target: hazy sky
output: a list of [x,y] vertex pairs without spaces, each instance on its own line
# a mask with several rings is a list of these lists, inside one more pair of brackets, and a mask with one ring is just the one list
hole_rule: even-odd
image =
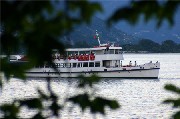
[[[133,26],[128,23],[129,22],[124,21],[120,21],[115,24],[115,27],[128,34],[133,35],[140,38],[150,39],[156,41],[160,43],[165,40],[172,40],[178,43],[180,43],[180,7],[179,7],[176,12],[174,18],[174,26],[171,27],[168,23],[167,21],[164,21],[159,29],[157,29],[155,19],[150,20],[148,23],[145,23],[143,19],[141,18],[138,23]],[[102,6],[104,10],[104,12],[102,13],[97,13],[96,16],[102,19],[107,20],[107,18],[111,16],[117,9],[122,7],[129,6],[131,0],[88,0],[94,2],[99,2]],[[56,8],[59,9],[63,9],[63,4],[55,4]],[[166,0],[157,0],[163,2]],[[73,14],[74,16],[74,13]]]
[[[144,21],[142,19],[134,26],[129,25],[126,21],[122,21],[117,23],[116,26],[119,29],[127,33],[133,33],[141,31],[153,31],[163,33],[172,33],[179,34],[180,36],[180,8],[178,8],[177,12],[176,12],[174,21],[175,23],[173,27],[170,27],[165,20],[162,25],[159,29],[156,29],[156,27],[155,20],[151,20],[147,23],[144,23]],[[129,0],[116,0],[112,1],[108,0],[98,0],[102,5],[104,9],[104,11],[103,13],[99,13],[97,16],[103,19],[105,19],[109,17],[117,8],[125,6],[129,4]]]

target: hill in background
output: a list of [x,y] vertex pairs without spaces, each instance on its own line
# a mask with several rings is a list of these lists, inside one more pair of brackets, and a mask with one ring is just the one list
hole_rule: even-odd
[[98,41],[95,39],[94,38],[96,30],[98,30],[99,35],[101,43],[114,42],[117,44],[121,45],[126,44],[137,44],[141,38],[136,37],[132,35],[130,35],[114,27],[108,28],[107,27],[105,21],[97,17],[94,17],[90,25],[83,25],[79,27],[74,28],[74,31],[68,36],[63,37],[65,44],[71,44],[72,47],[89,47],[96,46],[98,45]]
[[[168,37],[169,34],[158,35],[157,33],[146,31],[136,33],[131,35],[124,32],[120,30],[115,27],[108,28],[104,20],[101,19],[97,17],[93,17],[92,21],[90,25],[82,25],[73,29],[75,30],[70,34],[68,36],[64,36],[63,39],[63,41],[67,47],[90,47],[97,46],[99,45],[97,40],[95,39],[94,38],[96,30],[98,30],[98,31],[100,38],[101,43],[113,42],[116,44],[120,45],[120,46],[128,44],[131,45],[138,45],[141,40],[146,39],[152,40],[153,42],[161,44],[162,43],[166,40],[171,40],[175,42],[175,43],[179,43],[178,41],[179,37],[175,34],[173,35],[177,37],[177,38]],[[142,34],[145,34],[145,32],[148,35],[145,39]],[[164,40],[160,40],[158,37],[160,37],[160,36],[164,37]],[[155,37],[157,37],[157,38],[157,40],[152,39]]]

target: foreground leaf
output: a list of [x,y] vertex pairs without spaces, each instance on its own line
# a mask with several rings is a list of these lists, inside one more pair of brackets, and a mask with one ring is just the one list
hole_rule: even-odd
[[14,103],[10,104],[5,104],[1,106],[0,107],[1,114],[3,111],[4,117],[2,118],[11,119],[17,119],[17,116],[20,110],[20,107],[15,105]]
[[38,98],[32,98],[34,99],[29,99],[20,101],[20,105],[23,106],[27,106],[29,108],[33,108],[31,109],[37,108],[38,109],[42,109],[43,106],[41,100]]
[[180,88],[179,88],[172,84],[166,84],[166,86],[164,88],[169,91],[179,94],[180,94]]
[[89,95],[87,94],[80,94],[76,96],[74,96],[68,99],[70,101],[74,103],[75,104],[79,105],[83,112],[87,107],[89,107],[91,105],[90,98],[89,100]]
[[90,109],[92,113],[98,113],[98,112],[102,114],[105,114],[105,108],[106,106],[110,108],[111,109],[116,109],[120,107],[117,101],[113,100],[109,100],[101,97],[97,97],[93,100],[92,100]]

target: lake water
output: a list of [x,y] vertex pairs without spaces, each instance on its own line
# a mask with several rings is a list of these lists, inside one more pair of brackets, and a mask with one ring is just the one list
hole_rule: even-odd
[[[122,107],[117,110],[113,111],[107,108],[106,111],[106,117],[99,114],[94,115],[90,114],[88,108],[83,114],[81,111],[76,105],[70,113],[68,104],[67,107],[61,114],[61,118],[66,119],[94,119],[92,118],[118,119],[168,119],[173,113],[177,111],[176,109],[172,108],[172,105],[161,104],[163,100],[173,97],[174,99],[177,95],[167,91],[163,88],[165,84],[170,83],[180,87],[180,54],[176,54],[124,54],[124,59],[123,64],[127,64],[131,60],[132,62],[137,61],[137,64],[139,64],[151,61],[155,62],[158,61],[161,63],[161,67],[159,77],[159,79],[154,79],[150,80],[144,79],[103,79],[102,81],[95,85],[96,89],[96,95],[108,98],[109,99],[116,99]],[[35,79],[29,80],[25,83],[22,81],[16,79],[12,79],[8,84],[4,85],[2,93],[0,95],[0,105],[4,102],[11,102],[15,99],[34,97],[38,96],[37,95],[36,88],[38,87],[45,91],[46,91],[46,82],[43,80],[37,80]],[[76,80],[69,81],[66,79],[57,80],[52,80],[52,85],[53,91],[57,94],[63,99],[63,98],[76,93],[79,92],[75,87],[76,83]],[[35,110],[27,110],[25,107],[20,114],[21,117],[28,117],[35,114]],[[63,103],[61,100],[58,102]]]

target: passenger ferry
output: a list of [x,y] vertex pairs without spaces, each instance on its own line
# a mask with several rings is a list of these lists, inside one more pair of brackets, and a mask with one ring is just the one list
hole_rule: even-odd
[[[54,52],[52,56],[54,64],[53,66],[46,64],[43,66],[37,66],[30,70],[25,73],[29,77],[76,77],[81,74],[88,76],[95,74],[101,77],[108,78],[158,78],[160,66],[159,62],[152,63],[154,62],[145,63],[140,65],[134,64],[133,66],[131,62],[130,63],[126,65],[122,65],[122,60],[124,60],[122,52],[122,47],[116,46],[115,47],[114,43],[110,44],[101,44],[99,39],[99,35],[96,30],[96,37],[99,43],[99,46],[92,48],[74,48],[66,49],[66,55],[62,55],[55,51]],[[57,68],[56,72],[53,67]]]

